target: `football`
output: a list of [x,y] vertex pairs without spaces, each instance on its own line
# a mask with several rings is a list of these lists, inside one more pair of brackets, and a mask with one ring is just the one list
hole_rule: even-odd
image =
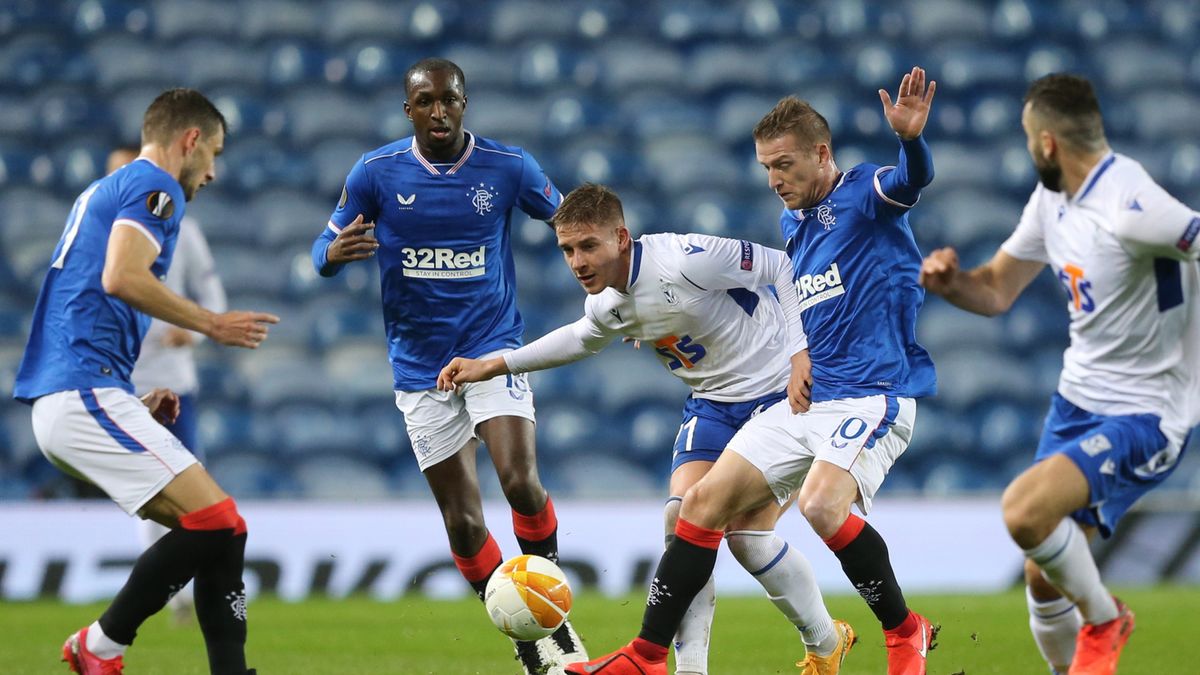
[[514,639],[526,641],[540,639],[553,633],[568,616],[572,603],[572,594],[566,578],[560,568],[548,559],[533,555],[520,555],[506,561],[492,574],[485,591],[485,607],[494,625],[502,632]]

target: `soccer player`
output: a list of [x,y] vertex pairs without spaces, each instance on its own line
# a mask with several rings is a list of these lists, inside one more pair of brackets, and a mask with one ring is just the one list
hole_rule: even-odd
[[908,445],[914,423],[916,398],[935,393],[935,375],[931,360],[915,338],[915,319],[924,297],[917,280],[921,260],[906,215],[934,174],[930,154],[921,136],[935,88],[918,67],[903,77],[896,102],[880,89],[885,114],[902,145],[896,168],[862,164],[843,174],[833,161],[828,124],[807,102],[785,97],[754,129],[756,154],[767,171],[769,185],[786,204],[780,222],[792,263],[812,365],[812,406],[799,415],[783,400],[751,419],[736,433],[709,472],[685,494],[674,538],[660,561],[651,586],[639,636],[622,649],[590,662],[569,665],[567,673],[612,675],[665,673],[666,648],[690,602],[712,571],[722,532],[734,518],[775,501],[783,505],[798,488],[801,512],[842,563],[843,570],[880,621],[886,637],[889,675],[921,675],[936,630],[925,618],[908,609],[893,572],[882,536],[850,510],[852,502],[865,514],[888,469]]
[[[500,377],[469,386],[461,398],[436,389],[439,368],[457,353],[473,357],[493,356],[520,346],[524,326],[515,304],[515,269],[510,247],[512,210],[517,207],[536,219],[549,220],[562,196],[529,153],[465,131],[462,121],[467,102],[464,72],[449,60],[431,58],[417,62],[406,72],[404,109],[414,126],[415,134],[366,153],[351,169],[337,207],[312,249],[314,266],[322,276],[333,276],[347,263],[379,257],[384,318],[397,406],[403,413],[414,453],[441,511],[455,564],[481,599],[490,575],[502,563],[501,551],[485,525],[474,456],[480,439],[486,444],[512,512],[514,531],[523,552],[557,560],[557,521],[552,501],[540,481],[536,467],[533,395],[524,376]],[[535,643],[517,642],[518,657],[531,673],[585,653],[569,622],[552,636]]]
[[[196,400],[197,382],[194,349],[204,335],[153,318],[141,345],[141,350],[131,376],[135,395],[142,396],[157,388],[173,390],[179,396],[179,409],[175,421],[165,425],[202,464],[205,458],[198,442]],[[175,293],[193,300],[209,311],[220,313],[228,309],[224,287],[215,272],[210,249],[201,229],[191,216],[180,219],[178,236],[174,255],[164,283]],[[190,622],[193,615],[193,589],[190,583],[171,597],[167,604],[177,626]],[[121,147],[109,153],[106,171],[107,175],[135,160],[141,151],[139,147]],[[138,520],[138,532],[144,548],[148,548],[170,530],[152,520]]]
[[[736,431],[754,415],[787,397],[793,410],[807,410],[810,368],[796,291],[791,282],[791,267],[786,253],[749,242],[694,234],[650,234],[631,240],[617,195],[603,186],[587,184],[570,192],[552,221],[566,262],[588,294],[583,318],[515,351],[485,360],[455,358],[442,370],[437,383],[445,391],[490,378],[560,366],[597,353],[618,335],[650,343],[664,366],[691,387],[675,444],[666,514],[668,543],[673,537],[683,494],[710,469]],[[807,559],[776,534],[773,527],[784,509],[773,503],[733,520],[724,534],[733,555],[764,587],[772,601],[798,629],[809,654],[800,665],[806,675],[835,674],[855,639],[850,625],[830,618]],[[707,673],[708,640],[715,600],[711,577],[693,601],[679,628],[676,640],[676,673]]]
[[1086,540],[1097,531],[1106,538],[1136,500],[1164,480],[1175,469],[1190,430],[1199,420],[1196,345],[1186,340],[1187,321],[1197,321],[1200,216],[1159,187],[1137,161],[1113,152],[1106,141],[1100,107],[1090,82],[1076,75],[1052,74],[1035,81],[1025,95],[1022,124],[1039,181],[1013,234],[986,264],[969,271],[961,270],[954,249],[937,249],[923,263],[921,281],[925,287],[963,309],[990,317],[1005,312],[1046,264],[1051,266],[1066,292],[1071,339],[1032,466],[1009,484],[1002,498],[1003,517],[1014,541],[1024,551],[1030,626],[1041,653],[1054,672],[1087,675],[1115,674],[1120,653],[1134,627],[1134,613],[1105,589]]
[[68,638],[61,653],[73,672],[86,675],[122,672],[124,650],[133,642],[137,628],[194,577],[196,611],[205,640],[211,673],[245,674],[246,615],[242,572],[247,528],[235,505],[163,423],[171,423],[178,413],[179,398],[167,389],[155,389],[138,400],[129,378],[152,316],[201,333],[222,344],[256,348],[278,317],[257,312],[214,313],[176,294],[159,280],[170,269],[186,201],[214,177],[214,159],[224,147],[225,121],[215,107],[198,91],[174,88],[159,95],[148,108],[143,121],[141,154],[134,162],[91,184],[75,201],[36,303],[30,337],[15,382],[14,397],[32,405],[33,430],[41,451],[54,465],[101,488],[124,510],[172,528],[138,558],[124,587],[99,619]]

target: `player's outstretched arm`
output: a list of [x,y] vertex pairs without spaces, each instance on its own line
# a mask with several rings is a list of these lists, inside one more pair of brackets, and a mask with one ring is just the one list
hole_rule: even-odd
[[221,344],[255,348],[266,338],[268,324],[277,323],[279,318],[270,314],[258,312],[230,312],[216,314],[173,292],[149,270],[158,253],[157,249],[140,231],[124,226],[114,226],[110,235],[101,282],[106,293],[151,316],[183,328],[200,332]]
[[886,90],[882,89],[878,91],[884,110],[884,114],[895,133],[903,140],[912,140],[920,136],[927,121],[932,102],[936,89],[936,82],[930,81],[926,84],[926,74],[923,68],[914,66],[910,72],[904,75],[899,87],[897,97],[894,103]]
[[794,354],[791,358],[791,372],[787,389],[788,399],[793,414],[807,412],[811,405],[811,389],[812,385],[811,362],[808,349],[805,349]]
[[954,305],[971,312],[987,316],[995,316],[1007,311],[1020,294],[1044,267],[1043,263],[1018,259],[1001,250],[988,263],[969,271],[961,270],[955,249],[948,247],[936,250],[923,260],[918,282],[929,291],[943,297]]
[[440,372],[437,381],[437,388],[442,391],[452,391],[465,384],[487,380],[497,376],[510,373],[503,357],[496,357],[485,360],[455,357]]

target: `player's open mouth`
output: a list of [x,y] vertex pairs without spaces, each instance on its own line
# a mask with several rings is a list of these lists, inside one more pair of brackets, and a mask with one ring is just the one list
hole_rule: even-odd
[[595,278],[595,274],[583,276],[577,276],[577,278],[582,285],[589,285]]
[[434,137],[439,139],[443,139],[447,138],[450,134],[450,130],[441,128],[430,129],[430,135]]

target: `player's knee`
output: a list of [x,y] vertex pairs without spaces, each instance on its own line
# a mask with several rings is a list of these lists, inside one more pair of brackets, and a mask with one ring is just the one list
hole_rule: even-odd
[[487,531],[482,514],[468,511],[457,511],[444,514],[444,524],[452,550],[459,552],[465,551],[469,554],[475,551],[486,540]]
[[511,507],[522,513],[537,513],[544,505],[546,497],[546,492],[539,480],[536,470],[531,467],[526,470],[507,470],[499,478],[502,491]]
[[813,494],[802,494],[798,499],[799,508],[806,519],[817,534],[826,539],[835,535],[846,520],[849,514],[849,504],[841,504],[822,493],[818,492]]
[[1033,548],[1047,537],[1053,528],[1053,523],[1047,523],[1043,513],[1037,507],[1034,501],[1011,486],[1005,492],[1002,499],[1002,515],[1007,529],[1012,539],[1020,546],[1026,549]]
[[730,513],[730,508],[728,496],[720,486],[716,486],[702,480],[688,489],[684,497],[679,516],[695,524],[707,527],[718,528],[724,527],[735,514]]

